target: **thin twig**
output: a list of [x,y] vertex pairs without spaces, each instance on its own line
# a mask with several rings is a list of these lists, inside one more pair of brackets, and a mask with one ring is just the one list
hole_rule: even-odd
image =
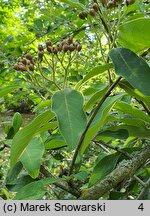
[[142,105],[144,109],[147,113],[149,115],[150,115],[150,111],[148,107],[147,107],[143,101],[139,100],[136,98],[135,98],[138,103]]
[[[72,189],[69,185],[68,186],[66,182],[63,183],[63,181],[61,182],[57,182],[53,183],[54,185],[73,195],[78,198],[81,194],[80,193],[79,191],[73,188]],[[41,164],[40,171],[45,177],[55,178],[54,177],[43,165],[42,165]]]

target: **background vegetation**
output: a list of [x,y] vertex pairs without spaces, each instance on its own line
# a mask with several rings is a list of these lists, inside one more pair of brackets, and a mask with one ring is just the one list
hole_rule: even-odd
[[1,122],[0,129],[0,199],[13,199],[102,199],[150,199],[149,189],[150,183],[150,102],[150,58],[149,54],[150,46],[150,30],[149,3],[145,0],[110,0],[86,0],[33,0],[0,0],[0,118]]

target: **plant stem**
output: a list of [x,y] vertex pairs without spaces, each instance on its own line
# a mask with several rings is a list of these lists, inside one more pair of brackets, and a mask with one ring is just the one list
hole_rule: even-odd
[[[73,195],[78,198],[80,195],[81,195],[79,191],[75,189],[70,187],[66,182],[63,182],[63,179],[61,182],[57,182],[53,183],[54,185]],[[40,171],[45,177],[54,178],[54,176],[42,165],[41,164]]]
[[86,126],[86,127],[81,136],[78,144],[74,154],[73,157],[70,168],[69,173],[69,175],[71,175],[73,171],[75,162],[80,148],[87,132],[96,115],[104,102],[111,93],[111,92],[117,84],[118,84],[122,77],[120,76],[110,87],[102,98],[98,104],[96,109],[93,114],[89,120],[89,121]]
[[61,89],[57,84],[57,83],[52,80],[51,80],[47,77],[46,77],[42,71],[41,67],[39,66],[41,65],[38,65],[40,73],[43,78],[49,82],[53,83],[60,91]]
[[136,98],[135,98],[138,103],[141,104],[147,113],[149,115],[150,115],[150,111],[148,107],[147,107],[143,101],[139,100]]
[[71,64],[71,53],[69,53],[68,65],[67,66],[65,69],[64,81],[63,86],[63,90],[66,86],[68,74],[68,71],[69,67]]

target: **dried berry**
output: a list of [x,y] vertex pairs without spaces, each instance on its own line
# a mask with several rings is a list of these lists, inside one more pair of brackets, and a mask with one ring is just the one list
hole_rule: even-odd
[[110,1],[107,5],[107,9],[111,9],[111,8],[115,7],[116,3],[115,1]]
[[17,65],[19,66],[19,70],[22,71],[27,71],[27,68],[24,64],[20,63]]
[[47,51],[51,53],[53,52],[53,47],[49,46],[47,46]]
[[71,52],[75,50],[77,48],[72,44],[70,44],[69,47],[69,49]]
[[83,11],[83,12],[80,13],[79,16],[80,19],[84,19],[87,18],[87,13]]
[[96,13],[97,11],[98,13],[99,7],[97,3],[96,3],[94,3],[93,6],[92,6]]
[[75,47],[76,49],[79,44],[77,41],[74,41],[73,44]]
[[32,60],[32,54],[30,53],[28,53],[25,55],[26,59],[31,60]]
[[38,58],[41,62],[42,61],[44,53],[43,51],[39,51],[38,54]]
[[60,45],[57,45],[57,48],[60,53],[62,50],[62,44],[58,44]]
[[69,46],[66,44],[64,44],[62,48],[63,51],[66,52],[69,50]]
[[34,65],[35,63],[33,59],[29,62]]
[[107,3],[106,0],[100,0],[103,6],[103,7],[107,7]]
[[92,9],[94,8],[90,9],[89,14],[93,17],[94,17],[96,13],[94,9]]
[[28,59],[24,58],[20,61],[25,65],[27,64],[27,60]]
[[67,42],[68,42],[69,45],[73,43],[73,39],[74,38],[70,37]]
[[47,41],[45,42],[46,46],[46,47],[51,46],[52,46],[52,42],[51,41]]
[[22,58],[20,56],[17,60],[18,62],[22,62]]
[[31,63],[28,67],[30,71],[34,71],[34,65],[32,64]]
[[56,56],[58,52],[58,51],[57,47],[56,47],[54,49],[53,47],[53,52]]
[[27,58],[26,63],[28,66],[31,62],[32,61],[34,60],[28,60]]
[[40,51],[44,51],[44,49],[42,45],[40,43],[38,46],[38,50]]
[[78,52],[81,51],[82,47],[82,45],[78,44],[77,49]]

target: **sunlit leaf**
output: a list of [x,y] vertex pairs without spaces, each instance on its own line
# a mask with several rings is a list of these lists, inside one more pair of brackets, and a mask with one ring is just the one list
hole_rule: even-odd
[[119,28],[119,42],[124,48],[128,48],[131,50],[135,52],[141,51],[149,48],[150,46],[150,19],[148,18],[138,18],[140,19],[135,19],[128,22],[123,23]]

